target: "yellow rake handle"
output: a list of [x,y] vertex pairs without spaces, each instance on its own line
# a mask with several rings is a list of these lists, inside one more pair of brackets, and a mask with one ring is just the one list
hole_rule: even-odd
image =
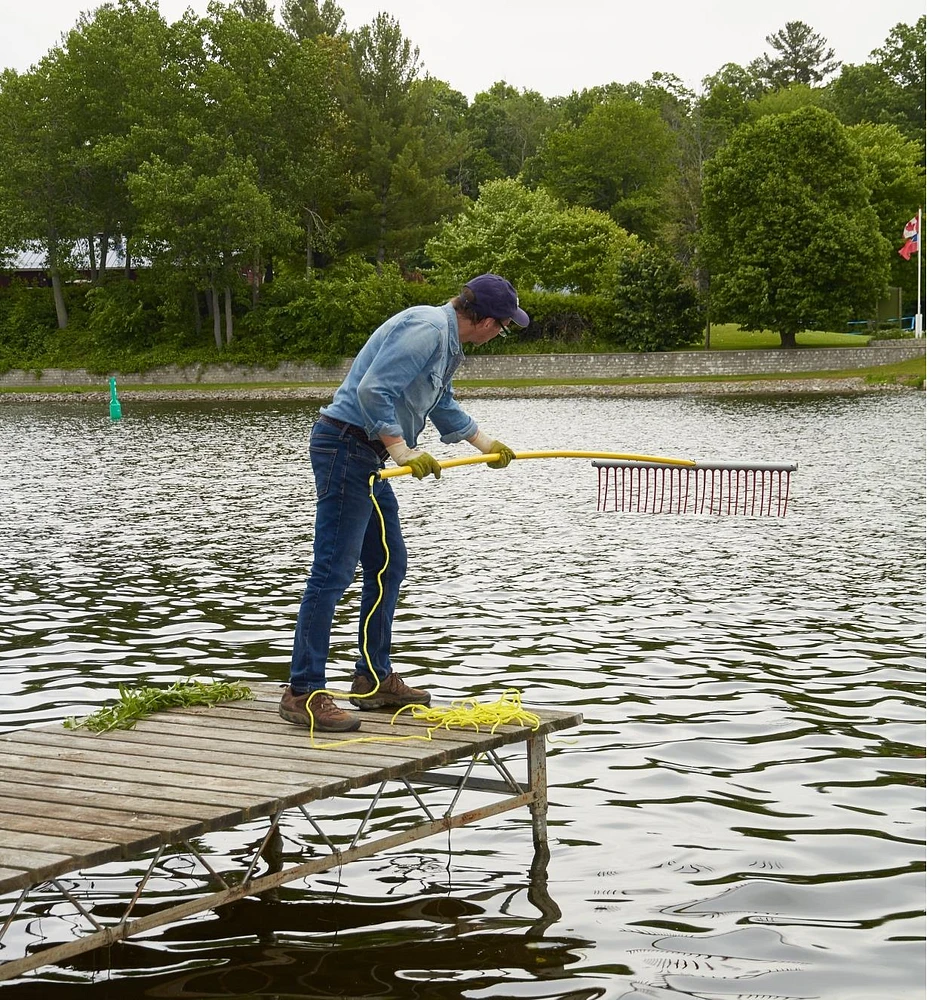
[[[672,458],[593,451],[553,450],[549,451],[539,451],[519,452],[514,455],[517,460],[558,458],[600,459],[658,463],[685,467],[694,467],[697,462],[687,459]],[[438,463],[442,469],[446,469],[491,462],[500,459],[499,453],[488,453],[486,454],[442,460]],[[379,479],[385,479],[410,474],[412,469],[408,466],[380,470]]]

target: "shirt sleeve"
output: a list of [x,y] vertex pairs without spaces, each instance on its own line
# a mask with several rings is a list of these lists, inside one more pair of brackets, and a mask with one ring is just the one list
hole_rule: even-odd
[[442,442],[450,444],[457,443],[473,436],[478,431],[478,426],[475,420],[464,411],[454,396],[453,388],[449,386],[442,395],[431,413],[430,418],[441,435]]

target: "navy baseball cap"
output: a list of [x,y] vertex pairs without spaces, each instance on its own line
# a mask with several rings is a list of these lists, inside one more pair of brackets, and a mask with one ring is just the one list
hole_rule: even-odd
[[469,289],[473,295],[473,306],[475,311],[482,316],[502,320],[511,320],[520,327],[528,327],[530,319],[526,312],[520,308],[516,291],[511,283],[499,275],[489,273],[480,275],[467,282],[464,287]]

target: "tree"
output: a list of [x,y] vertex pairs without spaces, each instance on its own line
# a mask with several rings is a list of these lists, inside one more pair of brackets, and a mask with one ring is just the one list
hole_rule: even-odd
[[145,0],[120,0],[100,6],[90,14],[82,14],[73,29],[65,35],[59,61],[75,99],[70,114],[75,137],[75,147],[81,153],[81,201],[87,216],[87,238],[92,282],[98,277],[94,244],[98,242],[100,273],[105,266],[110,246],[116,236],[131,237],[135,215],[127,190],[127,176],[157,145],[149,126],[168,115],[169,94],[172,90],[170,72],[170,32],[155,5]]
[[796,347],[796,333],[808,329],[833,329],[835,324],[843,325],[858,309],[868,311],[886,288],[890,247],[879,231],[877,215],[870,204],[866,165],[856,143],[832,113],[811,106],[789,114],[765,117],[739,130],[705,167],[702,248],[712,273],[712,317],[735,322],[748,330],[770,329],[779,333],[783,347]]
[[750,67],[754,74],[768,87],[777,89],[796,83],[811,85],[819,84],[838,69],[841,63],[834,58],[834,50],[828,47],[825,39],[803,21],[789,21],[783,29],[766,37],[766,41],[778,55],[762,55]]
[[653,238],[659,226],[662,188],[672,168],[674,140],[669,127],[657,111],[642,106],[630,98],[618,97],[594,107],[578,127],[565,124],[546,134],[533,175],[553,195],[571,204],[593,208],[609,214],[624,228],[646,238]]
[[536,154],[546,131],[560,122],[560,115],[539,92],[527,89],[520,91],[500,80],[488,90],[478,93],[464,115],[464,126],[471,131],[474,149],[470,170],[474,179],[470,192],[475,196],[482,181],[497,178],[518,176],[528,160]]
[[169,269],[182,269],[198,284],[207,286],[211,298],[216,346],[221,347],[219,294],[225,292],[225,342],[230,343],[233,337],[232,292],[243,270],[253,262],[256,250],[292,236],[290,221],[261,187],[255,162],[236,156],[220,137],[202,134],[192,138],[188,156],[183,163],[170,163],[156,156],[142,164],[129,180],[130,191],[139,211],[138,246],[154,261]]
[[58,327],[65,328],[69,322],[62,286],[62,271],[68,266],[70,253],[78,236],[88,231],[86,213],[81,210],[82,163],[86,162],[74,131],[74,93],[69,87],[60,49],[54,49],[31,70],[22,74],[9,69],[0,74],[0,222],[5,230],[3,242],[10,247],[38,246],[44,252],[47,270],[52,283]]
[[898,24],[891,31],[883,46],[872,51],[869,61],[861,65],[844,65],[839,77],[828,86],[832,109],[845,124],[868,122],[895,125],[906,137],[919,142],[923,161],[924,127],[924,110],[927,93],[923,53],[927,44],[927,17],[921,16],[915,25]]
[[[880,230],[889,245],[897,248],[900,244],[903,226],[914,214],[923,197],[925,182],[924,170],[920,162],[921,149],[917,143],[905,137],[900,130],[891,125],[867,123],[850,127],[848,132],[866,161],[867,178],[871,191],[870,202],[878,217]],[[906,299],[915,300],[916,269],[897,254],[891,254],[890,284],[904,288]]]
[[716,145],[721,146],[736,128],[750,119],[749,102],[754,101],[765,93],[765,87],[750,70],[733,63],[726,63],[717,73],[705,77],[702,82],[702,92],[698,99],[701,116],[706,125],[717,137]]
[[235,8],[245,19],[253,21],[262,21],[266,23],[272,23],[273,19],[273,12],[267,0],[236,0]]
[[[201,128],[215,135],[228,136],[237,157],[250,160],[257,170],[257,183],[282,213],[290,214],[305,237],[300,250],[311,272],[312,257],[333,217],[338,199],[344,196],[343,170],[337,148],[341,133],[337,118],[332,64],[328,48],[309,39],[300,41],[271,22],[260,18],[252,21],[233,10],[218,8],[212,17],[198,23],[205,60],[201,67],[194,66],[194,91],[203,97],[196,112]],[[256,298],[261,278],[275,254],[289,254],[291,246],[254,244],[255,259],[248,263],[253,274],[252,288]],[[270,231],[282,236],[290,227],[272,227]]]
[[809,106],[828,107],[828,92],[822,88],[815,88],[803,83],[793,83],[776,90],[768,91],[746,106],[752,121],[768,115],[786,114]]
[[517,287],[594,293],[607,287],[603,275],[616,259],[638,243],[605,214],[589,209],[565,206],[543,190],[530,190],[512,178],[486,182],[481,189],[479,199],[454,220],[446,222],[426,246],[426,253],[433,263],[432,276],[450,287],[456,287],[477,273],[494,272],[505,274]]
[[284,25],[291,34],[299,40],[314,39],[321,35],[337,36],[342,29],[344,20],[344,11],[332,0],[324,0],[320,8],[316,0],[282,0],[281,17]]
[[439,100],[434,82],[429,78],[419,79],[419,51],[404,37],[397,20],[381,13],[372,23],[356,31],[350,40],[350,72],[341,89],[342,106],[348,119],[347,136],[350,148],[347,163],[354,180],[344,220],[348,248],[371,254],[379,264],[418,251],[438,220],[457,211],[462,199],[447,181],[447,174],[458,158],[458,148],[434,111]]

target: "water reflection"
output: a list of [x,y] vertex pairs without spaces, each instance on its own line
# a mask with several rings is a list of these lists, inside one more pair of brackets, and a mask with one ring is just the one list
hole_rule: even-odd
[[[488,430],[523,449],[584,448],[800,463],[786,519],[642,516],[596,513],[594,471],[565,460],[450,473],[438,484],[399,483],[412,564],[395,626],[397,664],[441,699],[496,696],[515,686],[529,703],[582,710],[586,724],[550,745],[551,852],[546,879],[532,876],[530,820],[517,814],[456,834],[452,860],[437,847],[420,857],[450,874],[417,881],[388,863],[348,866],[334,901],[313,885],[241,910],[254,914],[249,934],[228,929],[232,914],[198,920],[100,957],[95,982],[40,980],[4,988],[10,995],[115,996],[130,975],[136,993],[183,987],[204,996],[349,990],[348,969],[368,995],[500,997],[746,997],[921,1000],[923,981],[923,621],[924,399],[916,393],[845,398],[474,401],[469,408]],[[311,545],[311,495],[304,452],[313,411],[298,404],[127,405],[119,426],[88,407],[0,406],[0,729],[83,715],[112,696],[116,685],[198,676],[282,681]],[[332,682],[345,684],[356,649],[356,592],[334,623]],[[289,929],[298,912],[319,920],[331,904],[340,928]],[[428,916],[413,908],[440,897],[465,910]],[[433,982],[405,976],[404,968],[437,971]]]

